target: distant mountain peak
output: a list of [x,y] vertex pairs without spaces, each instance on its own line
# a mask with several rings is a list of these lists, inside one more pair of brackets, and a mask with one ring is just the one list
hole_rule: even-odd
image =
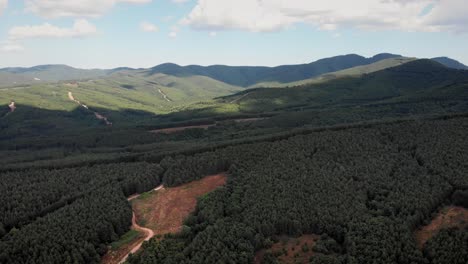
[[377,62],[381,60],[389,59],[394,58],[398,58],[402,57],[401,55],[388,53],[379,53],[368,59],[372,62],[371,63]]
[[437,58],[432,58],[433,61],[436,61],[446,66],[447,67],[457,69],[461,69],[468,70],[468,66],[467,66],[456,60],[446,57],[435,57]]

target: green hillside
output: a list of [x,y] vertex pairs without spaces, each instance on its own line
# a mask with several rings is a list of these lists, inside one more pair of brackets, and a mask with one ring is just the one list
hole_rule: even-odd
[[[468,86],[468,71],[451,69],[431,60],[416,60],[399,66],[368,74],[361,77],[345,77],[315,84],[314,83],[293,88],[284,88],[272,89],[262,88],[254,89],[221,99],[220,103],[236,102],[242,111],[263,112],[297,107],[301,108],[326,107],[342,105],[383,102],[390,100],[402,100],[406,98],[427,97],[442,98],[445,93],[440,90],[442,86],[448,89],[458,89],[465,97],[468,90],[458,88]],[[463,99],[464,97],[455,97],[451,99]]]
[[384,59],[402,57],[397,55],[383,53],[367,58],[354,54],[345,55],[322,59],[308,64],[290,65],[285,65],[274,67],[227,66],[223,65],[215,65],[206,67],[195,65],[185,66],[181,66],[174,64],[165,64],[159,65],[150,69],[152,74],[158,73],[162,73],[170,75],[181,76],[200,75],[205,76],[233,85],[246,87],[254,85],[260,82],[275,82],[284,83],[303,80],[317,76],[326,73],[333,72],[358,66],[370,64]]
[[26,68],[17,67],[15,68],[6,68],[0,69],[0,86],[27,84],[33,84],[49,82],[54,82],[64,80],[78,80],[96,78],[106,76],[114,70],[88,69],[79,69],[64,65],[41,65],[36,67]]
[[271,88],[274,87],[290,87],[313,83],[319,83],[329,81],[338,78],[353,76],[359,76],[365,74],[371,73],[385,69],[401,65],[408,62],[415,60],[415,58],[398,57],[394,58],[385,59],[366,65],[358,66],[334,72],[327,73],[316,77],[298,81],[288,83],[272,82],[264,82],[258,83],[250,88],[265,87]]
[[[456,113],[468,111],[468,71],[451,69],[431,60],[416,60],[395,67],[385,68],[391,65],[399,64],[412,59],[400,58],[381,61],[366,67],[359,67],[336,73],[329,80],[288,88],[256,88],[246,90],[242,87],[234,86],[203,76],[175,76],[152,72],[146,69],[121,69],[101,78],[84,81],[70,81],[0,88],[0,146],[16,149],[34,146],[48,153],[45,149],[65,145],[80,149],[100,147],[104,148],[102,155],[108,156],[108,147],[120,146],[144,144],[158,140],[189,140],[212,142],[234,140],[280,132],[286,129],[308,126],[317,126],[425,115]],[[217,123],[213,129],[182,132],[173,136],[152,135],[148,131],[156,128]],[[252,117],[266,118],[255,122],[240,123],[225,120]],[[13,100],[17,109],[11,114],[7,105]],[[95,113],[105,117],[112,123],[111,127],[97,117]],[[69,98],[69,92],[86,107],[80,106]],[[374,72],[379,66],[386,69]],[[118,150],[126,152],[127,148]]]
[[[0,129],[1,133],[0,140],[18,139],[41,136],[55,137],[54,136],[74,135],[79,131],[87,131],[92,134],[98,132],[93,130],[106,128],[105,122],[97,118],[95,113],[107,118],[108,122],[112,123],[113,129],[118,128],[133,127],[143,124],[157,123],[158,115],[180,111],[188,107],[192,109],[205,107],[201,104],[197,105],[192,104],[201,101],[209,101],[213,98],[228,95],[243,90],[243,88],[236,87],[202,76],[177,77],[161,74],[147,75],[146,71],[128,71],[124,70],[112,74],[107,77],[86,81],[49,83],[0,88]],[[8,103],[15,101],[16,107],[14,113],[9,113]],[[69,91],[73,97],[88,108],[81,106],[69,98]]]
[[435,57],[437,58],[432,58],[432,60],[436,61],[446,66],[447,67],[457,69],[461,69],[468,70],[468,66],[465,65],[456,60],[446,57]]

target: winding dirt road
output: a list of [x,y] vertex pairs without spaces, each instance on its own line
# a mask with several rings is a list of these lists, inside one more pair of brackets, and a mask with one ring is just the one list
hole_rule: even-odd
[[[96,119],[104,121],[106,124],[106,125],[110,126],[113,124],[106,117],[102,115],[97,112],[93,112],[96,118]],[[84,108],[88,110],[90,110],[87,105],[82,104],[79,100],[75,99],[71,91],[68,92],[68,97],[70,100],[75,102]]]
[[[145,239],[134,246],[118,263],[120,264],[125,262],[130,254],[133,254],[137,252],[141,247],[144,241],[147,241],[151,239],[155,235],[153,231],[153,230],[138,225],[136,217],[135,212],[133,212],[132,221],[132,229],[141,232],[145,233]],[[139,197],[142,194],[136,194],[131,196],[126,200],[131,201]],[[154,189],[154,191],[158,191],[159,190],[164,189],[164,185],[161,185]]]

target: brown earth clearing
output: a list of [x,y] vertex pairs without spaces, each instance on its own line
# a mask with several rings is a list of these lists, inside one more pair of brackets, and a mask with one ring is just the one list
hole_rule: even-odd
[[438,233],[441,229],[454,228],[463,228],[468,227],[468,209],[461,207],[454,206],[450,206],[442,209],[432,221],[427,225],[422,227],[415,232],[415,237],[419,248],[422,249],[427,241]]
[[216,175],[208,176],[196,181],[176,187],[170,188],[164,188],[156,192],[152,192],[147,195],[141,196],[133,200],[132,205],[137,218],[140,225],[144,226],[154,231],[154,235],[162,235],[170,233],[176,233],[181,231],[184,219],[195,209],[198,197],[202,196],[225,184],[227,179],[225,173]]
[[70,83],[65,83],[66,86],[75,88],[79,87],[79,86],[78,82],[68,82]]
[[106,264],[110,264],[123,263],[126,259],[127,258],[129,253],[132,252],[137,252],[133,250],[136,248],[138,249],[142,246],[141,245],[145,239],[146,234],[142,232],[140,233],[139,233],[137,237],[130,242],[121,246],[121,247],[113,249],[111,249],[102,257],[101,262],[101,263]]
[[205,177],[199,180],[176,187],[170,188],[165,188],[162,185],[149,192],[141,194],[136,194],[127,198],[132,203],[132,207],[134,212],[132,222],[132,230],[138,231],[139,235],[130,241],[115,249],[110,249],[108,253],[102,258],[102,263],[107,264],[115,264],[125,262],[129,254],[137,252],[141,247],[144,241],[147,241],[156,235],[162,235],[170,233],[177,233],[181,230],[184,219],[195,209],[198,197],[202,196],[225,184],[227,179],[225,174],[220,174]]
[[16,105],[14,101],[12,101],[8,106],[10,110],[10,112],[14,112],[16,109]]
[[235,119],[234,121],[238,123],[249,122],[253,122],[268,119],[266,118],[246,118],[242,119]]
[[[219,123],[217,122],[213,124],[202,125],[184,126],[168,128],[165,128],[153,130],[149,131],[152,133],[160,133],[169,134],[182,131],[189,129],[200,128],[205,129],[209,129],[207,128],[215,126]],[[269,118],[243,118],[239,119],[230,119],[224,121],[233,121],[237,123],[253,122],[267,119]]]
[[263,263],[265,253],[270,252],[275,256],[277,256],[277,260],[281,263],[309,263],[309,259],[315,254],[312,250],[316,242],[320,237],[317,235],[310,234],[308,235],[304,235],[297,238],[293,238],[285,236],[280,237],[279,242],[273,244],[271,248],[267,249],[263,249],[257,252],[254,259],[254,264],[259,264]]
[[[131,229],[138,232],[138,236],[129,239],[131,240],[127,242],[122,242],[121,246],[117,248],[111,249],[104,255],[101,261],[102,263],[107,264],[123,263],[127,259],[129,254],[137,252],[141,247],[144,241],[148,241],[150,239],[154,236],[154,232],[147,228],[142,227],[138,225],[135,213],[133,211],[132,222],[132,227]],[[139,197],[142,194],[134,194],[127,198],[128,201],[131,201]],[[159,191],[165,187],[161,185],[152,190],[152,192]],[[122,239],[118,241],[119,243]]]
[[160,133],[169,134],[185,130],[190,129],[196,128],[209,129],[207,128],[217,125],[215,124],[210,124],[208,125],[201,125],[187,126],[179,127],[167,128],[152,130],[149,132],[156,133]]

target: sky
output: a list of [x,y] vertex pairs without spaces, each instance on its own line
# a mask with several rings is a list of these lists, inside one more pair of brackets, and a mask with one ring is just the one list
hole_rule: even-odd
[[222,64],[227,65],[261,65],[268,66],[307,63],[326,57],[354,53],[369,57],[378,53],[387,52],[412,57],[425,58],[448,56],[468,65],[468,6],[464,0],[242,0],[0,0],[0,67],[26,67],[45,64],[64,64],[81,68],[150,67],[167,62],[183,65],[195,64],[202,65]]

